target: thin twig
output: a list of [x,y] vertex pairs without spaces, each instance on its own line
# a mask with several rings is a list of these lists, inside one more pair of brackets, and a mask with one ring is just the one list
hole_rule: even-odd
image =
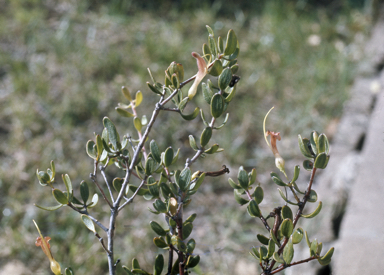
[[126,200],[126,202],[119,207],[118,210],[119,211],[123,208],[128,204],[133,202],[134,199],[142,187],[146,182],[147,178],[147,176],[145,176],[145,177],[140,184],[134,193],[130,198]]
[[275,274],[289,267],[300,264],[304,263],[317,259],[315,256],[312,256],[312,257],[299,261],[288,264],[283,264],[279,266],[279,267],[275,269],[271,272],[268,274]]
[[97,181],[97,175],[96,177],[97,171],[97,167],[98,163],[95,159],[94,166],[94,170],[93,175],[91,172],[90,177],[91,179],[97,187],[102,195],[102,196],[106,202],[107,202],[110,207],[111,208],[112,208],[112,204],[111,203],[106,196],[103,190],[100,186]]
[[[267,222],[265,218],[261,215],[260,218],[264,225],[267,230],[270,231],[271,229]],[[249,191],[250,190],[245,190],[247,196],[249,200],[252,200],[252,197]]]
[[101,166],[100,169],[100,171],[102,175],[108,189],[112,202],[113,204],[114,202],[113,194],[111,188],[110,183],[109,183],[105,173],[105,169],[104,166]]
[[105,245],[102,237],[96,232],[95,231],[95,236],[97,237],[101,244],[103,248],[106,252],[108,254],[112,253],[107,249]]
[[103,231],[108,232],[108,228],[107,228],[100,222],[95,218],[93,216],[89,215],[88,211],[85,210],[85,211],[80,210],[77,208],[71,203],[69,203],[68,206],[77,212],[81,214],[87,215],[90,219],[100,227]]

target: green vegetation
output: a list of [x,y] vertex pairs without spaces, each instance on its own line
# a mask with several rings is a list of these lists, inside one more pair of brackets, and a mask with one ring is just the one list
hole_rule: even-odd
[[[335,119],[341,115],[342,105],[348,97],[348,88],[354,76],[354,66],[361,56],[361,49],[370,21],[361,11],[348,9],[331,14],[326,9],[300,10],[292,3],[269,1],[257,15],[239,9],[225,17],[209,9],[209,5],[180,13],[171,9],[165,18],[162,14],[137,8],[134,13],[125,14],[112,7],[99,4],[93,10],[84,4],[75,5],[68,1],[46,2],[32,1],[7,1],[0,13],[0,143],[0,190],[3,195],[0,201],[1,234],[0,241],[4,248],[0,253],[1,266],[11,259],[19,259],[34,273],[49,274],[44,257],[33,244],[36,236],[31,219],[37,216],[37,224],[49,234],[66,254],[59,256],[65,266],[71,266],[80,274],[92,266],[95,274],[106,274],[107,263],[103,256],[91,257],[92,253],[102,253],[92,234],[86,231],[76,215],[65,208],[65,216],[39,211],[31,204],[40,201],[46,194],[37,192],[36,167],[43,169],[51,159],[55,159],[57,174],[68,173],[75,184],[86,178],[93,165],[85,153],[84,143],[89,139],[90,131],[101,132],[101,119],[107,114],[121,130],[126,122],[112,111],[117,102],[123,102],[123,97],[119,91],[123,84],[133,91],[141,89],[144,94],[151,93],[143,83],[150,81],[145,67],[150,68],[156,78],[162,78],[166,68],[172,60],[183,64],[185,68],[195,68],[195,60],[188,53],[201,50],[194,47],[205,42],[206,23],[218,31],[233,28],[241,40],[241,74],[236,101],[232,106],[229,126],[216,141],[224,148],[231,148],[204,166],[206,170],[223,163],[236,167],[245,160],[247,166],[253,166],[271,155],[258,148],[264,148],[261,122],[267,110],[273,105],[278,106],[270,121],[287,142],[280,151],[286,160],[298,154],[296,146],[290,146],[290,140],[296,143],[296,133],[308,132],[314,128],[322,132]],[[249,240],[254,238],[254,224],[245,212],[234,207],[232,191],[224,179],[211,186],[204,186],[205,193],[196,199],[201,231],[193,232],[201,254],[205,254],[206,262],[201,262],[201,272],[208,273],[217,270],[224,274],[232,274],[236,267],[222,264],[236,261],[254,262],[249,255]],[[140,201],[122,220],[130,221],[122,226],[127,231],[115,232],[122,239],[116,250],[135,247],[136,251],[126,251],[124,263],[137,254],[142,266],[152,264],[156,251],[140,250],[150,244],[144,236],[153,234],[149,227],[144,231],[137,216],[148,216],[146,201]],[[166,135],[154,133],[159,144],[169,139],[176,128],[166,117],[157,126],[168,130]],[[181,143],[190,134],[188,128],[173,134]],[[142,111],[156,103],[147,97]],[[221,214],[204,219],[219,209]],[[72,227],[61,226],[69,221],[74,222]],[[186,70],[185,75],[191,75],[195,72]]]

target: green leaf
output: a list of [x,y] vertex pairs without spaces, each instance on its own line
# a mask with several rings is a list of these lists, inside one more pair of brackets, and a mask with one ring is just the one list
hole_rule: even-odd
[[188,261],[187,264],[188,268],[192,268],[196,266],[197,266],[200,261],[200,256],[198,255],[194,256],[190,256]]
[[298,205],[298,203],[295,203],[287,199],[282,190],[278,188],[279,193],[280,195],[283,199],[285,201],[288,203],[292,204],[293,205]]
[[218,81],[218,85],[221,91],[225,91],[225,90],[228,86],[230,83],[232,79],[232,72],[230,68],[225,68],[220,75]]
[[196,244],[194,239],[190,239],[187,243],[187,253],[191,253],[189,254],[193,253],[193,252],[195,248]]
[[300,173],[300,166],[298,165],[297,164],[294,168],[294,173],[293,178],[291,182],[295,182],[298,178]]
[[152,275],[151,274],[142,269],[132,269],[132,273],[135,274]]
[[272,256],[275,251],[275,243],[271,238],[268,243],[268,252],[265,258],[265,259],[269,259],[271,256],[272,258]]
[[72,200],[73,195],[73,191],[72,184],[70,178],[68,174],[64,174],[66,175],[62,175],[63,180],[65,184],[68,196],[67,194],[67,198],[70,203]]
[[171,80],[173,87],[178,88],[179,88],[179,86],[180,84],[177,76],[175,72],[171,77]]
[[[149,190],[147,189],[142,188],[138,191],[137,195],[142,196],[147,195],[145,194],[149,193]],[[133,192],[133,193],[136,192],[136,191],[138,187],[130,184],[127,187],[127,189]]]
[[204,42],[202,49],[203,52],[203,56],[206,60],[207,61],[209,62],[209,59],[211,55],[211,52],[208,45],[205,43]]
[[271,229],[270,232],[270,236],[273,241],[280,246],[280,244],[278,240],[273,231],[273,229]]
[[122,92],[126,99],[130,101],[132,101],[132,98],[130,92],[127,87],[123,86],[122,87]]
[[234,97],[234,96],[236,93],[236,86],[232,86],[234,87],[227,87],[226,92],[228,92],[228,94],[224,99],[225,102],[227,103],[231,102]]
[[86,145],[86,151],[89,157],[93,158],[91,159],[96,159],[97,157],[97,153],[95,149],[96,145],[95,147],[95,142],[91,140],[88,140],[87,144]]
[[231,187],[235,189],[241,189],[241,187],[234,182],[230,177],[228,180],[228,181]]
[[233,54],[236,50],[238,42],[235,32],[231,29],[228,31],[226,44],[224,52],[225,55],[229,55]]
[[182,235],[184,240],[188,238],[192,232],[193,228],[193,224],[188,222],[186,223],[184,223],[183,228],[183,232],[182,232],[183,234]]
[[162,194],[165,199],[167,199],[171,196],[175,196],[174,195],[169,187],[166,183],[162,182],[160,184],[160,189],[161,187]]
[[307,244],[309,248],[311,247],[311,243],[309,239],[309,237],[307,231],[304,232],[304,233],[306,241]]
[[243,205],[248,203],[248,200],[245,199],[241,197],[241,196],[237,190],[235,188],[234,192],[234,196],[236,201],[241,205]]
[[232,66],[231,67],[232,74],[236,74],[237,70],[238,72],[239,66],[240,65],[236,64]]
[[259,252],[258,250],[260,257],[259,255],[259,260],[261,264],[263,259],[268,253],[268,251],[266,247],[262,245],[262,246],[259,247]]
[[294,251],[293,246],[292,239],[290,239],[285,247],[283,251],[283,258],[286,263],[289,264],[291,263],[294,255]]
[[237,58],[240,52],[239,44],[237,44],[237,47],[234,53],[229,56],[225,57],[224,58],[224,59],[229,60],[233,60]]
[[152,85],[151,83],[147,82],[146,83],[148,87],[149,87],[151,91],[159,95],[163,95],[163,92],[161,88],[160,90],[160,86],[158,89],[156,85]]
[[295,182],[292,182],[294,189],[299,193],[304,195],[306,193],[304,192],[303,192],[300,190]]
[[203,147],[208,144],[208,143],[210,140],[212,136],[212,128],[210,127],[206,127],[203,131],[200,138],[200,143],[202,147]]
[[54,179],[56,171],[55,169],[55,165],[53,160],[50,161],[52,162],[50,162],[52,174],[51,179]]
[[189,167],[188,167],[186,168],[185,168],[181,171],[179,179],[178,184],[182,192],[184,192],[186,191],[191,180],[191,171]]
[[215,144],[213,145],[212,146],[203,152],[206,154],[214,154],[214,153],[223,151],[223,150],[221,147],[220,149],[218,144]]
[[227,122],[229,117],[229,113],[227,113],[223,122],[220,126],[214,127],[214,129],[221,129]]
[[198,214],[194,213],[188,217],[185,221],[185,223],[192,223],[195,219],[197,215]]
[[157,181],[151,176],[149,178],[148,176],[147,183],[148,189],[150,193],[154,198],[158,198],[159,196],[159,186]]
[[255,217],[261,217],[261,212],[256,201],[255,200],[251,200],[247,208],[247,210],[250,215],[250,216]]
[[324,153],[328,154],[327,150],[329,150],[329,145],[327,137],[326,138],[325,134],[320,134],[318,139],[318,143],[319,151],[318,153]]
[[258,249],[255,248],[257,247],[252,247],[252,251],[249,253],[258,260],[260,258],[260,254],[258,250]]
[[134,117],[134,118],[133,120],[135,129],[140,132],[142,128],[142,126],[141,119],[138,117]]
[[190,190],[193,191],[197,191],[199,187],[200,187],[204,180],[206,174],[204,173],[202,173],[199,177],[196,182],[191,184],[190,186]]
[[129,268],[124,265],[122,267],[127,274],[129,275],[133,275],[133,274]]
[[208,73],[213,76],[217,77],[218,76],[222,73],[223,69],[223,66],[221,61],[217,59],[216,59],[213,64],[211,68],[209,69]]
[[215,118],[217,118],[221,116],[224,111],[224,101],[223,96],[217,93],[212,97],[211,104],[211,115]]
[[314,167],[316,168],[325,169],[328,163],[329,158],[326,154],[325,152],[318,154],[315,160]]
[[283,264],[285,263],[283,259],[281,258],[277,252],[274,252],[273,257],[274,260],[278,263]]
[[157,163],[161,163],[161,154],[157,144],[153,139],[150,143],[150,150],[153,158]]
[[[186,244],[176,235],[173,235],[171,239],[171,243],[175,246],[180,250],[183,252],[185,252],[187,248]],[[183,234],[184,236],[184,231]]]
[[307,215],[301,214],[302,217],[307,218],[312,218],[318,215],[320,212],[322,208],[322,203],[320,200],[319,203],[316,209],[311,213]]
[[100,158],[102,154],[104,149],[103,146],[102,139],[100,135],[96,135],[96,141],[97,157],[99,161],[100,159]]
[[206,83],[202,83],[202,90],[203,96],[205,100],[208,104],[211,104],[212,96],[213,98],[213,93],[211,89]]
[[316,238],[315,240],[311,242],[310,250],[310,254],[311,258],[312,256],[316,256],[316,254],[318,247],[318,243]]
[[281,214],[283,219],[289,219],[293,220],[293,215],[292,211],[289,207],[285,205],[286,206],[283,206],[281,210]]
[[172,161],[174,156],[174,152],[172,148],[173,147],[168,147],[165,152],[163,162],[165,167],[169,167],[172,163]]
[[332,247],[324,256],[318,259],[319,263],[322,265],[328,265],[331,261],[331,259],[333,255],[334,251],[334,247]]
[[131,113],[124,109],[120,107],[116,107],[115,109],[119,115],[123,116],[124,117],[134,117],[134,114]]
[[178,107],[181,112],[183,111],[185,107],[189,100],[189,99],[190,98],[186,97],[179,103]]
[[74,273],[72,269],[73,268],[68,267],[70,268],[65,268],[65,275],[74,275]]
[[149,176],[153,173],[154,173],[157,168],[157,164],[156,164],[155,160],[150,157],[146,160],[145,167],[145,172],[147,176]]
[[200,110],[201,116],[201,117],[205,126],[208,127],[209,125],[209,124],[205,118],[205,116],[203,110],[202,109]]
[[87,203],[89,196],[89,190],[87,182],[83,181],[80,184],[80,193],[81,197],[85,204]]
[[135,258],[133,258],[132,261],[132,269],[140,269],[140,266],[138,260]]
[[313,131],[310,136],[310,142],[312,150],[316,156],[319,152],[318,151],[318,140],[319,136],[317,132],[315,131]]
[[62,207],[63,205],[64,204],[60,204],[55,206],[42,206],[35,204],[33,204],[37,207],[44,210],[50,211],[54,211]]
[[163,255],[159,254],[159,256],[158,254],[155,260],[154,271],[154,275],[161,275],[162,270],[163,272],[164,264],[164,259]]
[[311,153],[308,147],[308,139],[304,139],[300,136],[302,135],[298,135],[298,139],[299,145],[300,150],[303,155],[308,158],[312,158],[314,157]]
[[218,42],[217,46],[218,44],[218,49],[219,53],[223,53],[224,49],[223,42],[223,40],[220,35],[218,38]]
[[42,171],[39,172],[37,169],[36,174],[36,175],[41,185],[46,186],[50,181],[50,177],[46,172]]
[[92,202],[89,206],[88,204],[88,208],[91,208],[96,206],[98,202],[99,198],[97,193],[95,193],[92,198],[91,202]]
[[92,222],[91,218],[84,214],[83,215],[82,213],[81,218],[86,227],[91,231],[95,233],[96,233],[96,231],[93,221]]
[[104,127],[107,129],[109,141],[110,141],[114,149],[116,150],[120,149],[118,147],[119,137],[115,126],[112,122],[108,117],[104,117],[103,122]]
[[165,236],[166,235],[166,231],[161,227],[161,225],[154,221],[152,221],[151,220],[150,225],[153,231],[157,234],[161,236]]
[[303,163],[304,170],[305,168],[307,171],[311,171],[313,168],[313,163],[311,161],[307,160],[306,159]]
[[244,170],[242,166],[239,169],[237,178],[240,185],[243,189],[247,190],[249,185],[249,180],[247,172]]
[[296,229],[292,236],[292,240],[293,244],[296,244],[300,243],[303,238],[304,234],[304,232],[302,228],[297,228],[299,229]]
[[168,248],[168,244],[165,241],[163,237],[155,237],[153,240],[154,244],[158,247],[161,248],[165,249],[163,248]]
[[196,143],[195,138],[194,139],[193,135],[189,135],[189,141],[191,148],[195,150],[196,151],[198,151],[199,150]]
[[199,113],[199,109],[200,110],[197,106],[194,111],[192,111],[194,112],[188,115],[185,115],[181,113],[180,114],[184,120],[190,121],[191,120],[195,119]]
[[312,202],[310,203],[316,202],[318,197],[317,198],[317,193],[313,190],[311,190],[309,195],[308,202]]
[[280,228],[283,235],[287,238],[289,238],[293,231],[293,223],[291,219],[287,218],[286,219],[285,218],[281,224]]
[[53,195],[57,202],[63,205],[69,204],[68,203],[68,199],[66,195],[61,191],[58,189],[53,189],[52,194],[53,192]]
[[159,212],[162,213],[166,213],[167,211],[167,206],[162,200],[158,199],[153,203],[154,208]]
[[217,55],[217,47],[216,42],[213,36],[214,35],[209,35],[208,39],[208,43],[210,51],[215,58]]
[[141,91],[137,91],[135,99],[135,106],[138,107],[141,103],[143,99],[143,96]]
[[210,35],[214,36],[214,33],[211,27],[207,25],[206,26],[206,27]]
[[270,239],[263,235],[259,234],[257,234],[257,238],[262,244],[267,245],[269,244],[269,241]]
[[120,191],[124,182],[124,179],[122,178],[114,178],[112,184],[114,188],[117,192],[121,192]]
[[280,186],[287,186],[287,184],[283,182],[275,172],[271,172],[270,175],[275,184],[279,185]]

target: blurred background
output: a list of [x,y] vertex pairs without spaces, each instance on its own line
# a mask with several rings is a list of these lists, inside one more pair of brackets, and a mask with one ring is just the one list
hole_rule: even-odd
[[[37,234],[31,219],[36,220],[44,234],[50,236],[53,255],[64,267],[71,266],[77,274],[107,274],[107,261],[99,242],[83,225],[78,214],[65,207],[52,213],[38,209],[33,204],[54,205],[50,190],[39,185],[35,175],[36,169],[47,170],[50,160],[55,160],[58,182],[61,174],[69,173],[76,193],[81,180],[87,180],[94,164],[85,151],[86,142],[102,131],[102,117],[109,116],[121,133],[130,133],[135,138],[131,120],[119,117],[114,108],[118,102],[126,103],[120,91],[123,84],[133,92],[141,90],[145,96],[138,114],[150,116],[157,98],[144,83],[150,80],[147,67],[160,82],[164,79],[164,71],[173,60],[184,65],[186,78],[196,73],[196,62],[191,56],[192,50],[201,53],[208,36],[205,25],[210,25],[218,36],[225,37],[230,28],[234,29],[240,42],[239,71],[240,79],[236,96],[228,108],[230,122],[211,140],[225,148],[224,152],[200,161],[192,168],[209,171],[220,169],[223,164],[229,166],[234,179],[241,164],[247,169],[257,168],[259,181],[265,192],[265,199],[261,206],[262,210],[269,211],[281,201],[268,173],[275,170],[274,159],[263,138],[262,123],[265,114],[271,107],[276,106],[268,119],[268,129],[281,132],[282,140],[278,145],[280,153],[287,161],[288,176],[294,165],[302,163],[297,144],[297,133],[308,137],[311,130],[324,131],[332,142],[344,104],[349,97],[349,89],[357,72],[356,66],[363,58],[363,47],[375,18],[374,2],[367,0],[296,0],[234,1],[214,0],[204,1],[44,0],[26,0],[20,1],[0,0],[0,248],[0,274],[50,274],[48,262],[41,250],[34,245]],[[193,234],[201,260],[196,274],[256,274],[258,264],[249,253],[250,247],[259,245],[255,234],[264,232],[260,222],[250,218],[245,209],[236,203],[227,176],[206,180],[185,214],[198,213]],[[160,216],[155,216],[146,210],[150,203],[139,197],[118,219],[116,255],[129,267],[133,257],[138,258],[142,267],[150,267],[157,253],[164,253],[151,242],[155,234],[150,230],[149,221],[154,220],[164,224]],[[150,137],[162,147],[184,147],[180,157],[183,161],[192,154],[188,144],[188,134],[198,136],[204,127],[199,117],[186,126],[183,120],[173,113],[161,113]],[[101,200],[93,215],[103,221],[109,211]],[[11,264],[15,273],[5,273]],[[201,97],[196,103],[206,105]],[[309,176],[302,172],[302,182]]]

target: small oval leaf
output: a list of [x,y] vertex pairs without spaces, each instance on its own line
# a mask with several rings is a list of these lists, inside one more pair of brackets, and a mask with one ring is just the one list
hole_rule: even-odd
[[91,231],[95,233],[96,233],[96,230],[93,222],[87,215],[83,214],[82,213],[81,218],[86,227]]

